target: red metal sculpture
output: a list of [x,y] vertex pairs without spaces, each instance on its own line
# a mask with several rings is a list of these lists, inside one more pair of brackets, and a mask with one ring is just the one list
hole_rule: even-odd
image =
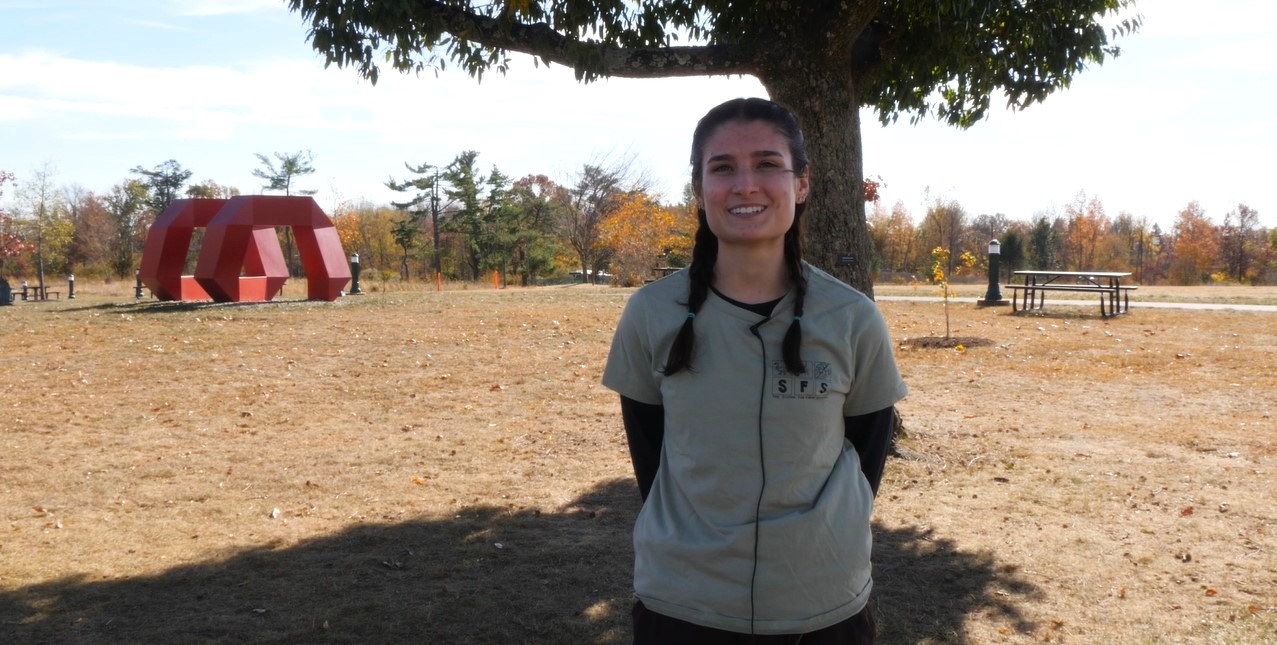
[[160,300],[205,300],[211,298],[194,279],[193,275],[182,275],[194,228],[205,228],[227,201],[223,199],[187,199],[174,201],[156,220],[149,230],[140,268],[137,274],[141,282]]
[[[218,199],[175,200],[160,216],[149,232],[139,277],[158,299],[165,300],[211,299],[219,302],[264,301],[274,299],[288,279],[286,264],[275,233],[275,226],[291,226],[308,280],[308,299],[334,301],[352,277],[334,224],[311,197],[258,196]],[[194,227],[204,227],[205,233],[193,275],[181,275]]]

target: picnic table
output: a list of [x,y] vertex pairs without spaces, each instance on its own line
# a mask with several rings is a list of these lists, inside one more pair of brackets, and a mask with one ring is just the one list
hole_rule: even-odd
[[48,285],[42,287],[39,285],[31,285],[23,284],[20,290],[21,300],[45,301],[52,297],[60,299],[60,291],[50,289]]
[[1022,282],[1005,285],[1012,293],[1013,312],[1043,308],[1047,291],[1060,291],[1099,294],[1101,316],[1105,318],[1129,312],[1129,292],[1138,287],[1122,284],[1122,280],[1131,276],[1131,272],[1091,271],[1018,270],[1013,272],[1013,281],[1018,277]]

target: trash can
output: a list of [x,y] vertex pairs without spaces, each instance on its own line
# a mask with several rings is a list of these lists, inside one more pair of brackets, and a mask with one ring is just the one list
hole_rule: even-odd
[[12,304],[13,298],[13,294],[10,286],[6,279],[0,276],[0,306],[7,306]]

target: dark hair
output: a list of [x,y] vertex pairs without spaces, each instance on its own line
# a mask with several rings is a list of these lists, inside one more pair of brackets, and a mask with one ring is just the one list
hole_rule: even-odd
[[[797,119],[788,109],[772,101],[759,98],[737,98],[718,105],[701,118],[694,132],[691,151],[692,183],[697,194],[701,194],[702,164],[706,142],[725,123],[758,121],[769,124],[788,141],[795,176],[807,172],[809,163],[803,135]],[[695,343],[694,318],[707,298],[713,279],[719,241],[709,227],[705,210],[698,204],[698,223],[689,271],[690,284],[687,305],[689,313],[673,343],[662,373],[668,376],[685,369],[691,370],[691,359]],[[802,333],[800,324],[807,284],[802,268],[801,235],[801,217],[806,203],[796,203],[793,223],[784,238],[784,258],[789,276],[796,289],[795,316],[785,336],[782,347],[783,358],[788,371],[797,374],[804,372],[800,351]]]

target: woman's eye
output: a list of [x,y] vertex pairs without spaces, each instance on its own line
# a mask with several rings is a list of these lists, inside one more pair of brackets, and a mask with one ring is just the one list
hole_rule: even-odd
[[718,175],[728,175],[732,173],[734,169],[729,165],[722,164],[711,166],[709,170],[711,174]]

